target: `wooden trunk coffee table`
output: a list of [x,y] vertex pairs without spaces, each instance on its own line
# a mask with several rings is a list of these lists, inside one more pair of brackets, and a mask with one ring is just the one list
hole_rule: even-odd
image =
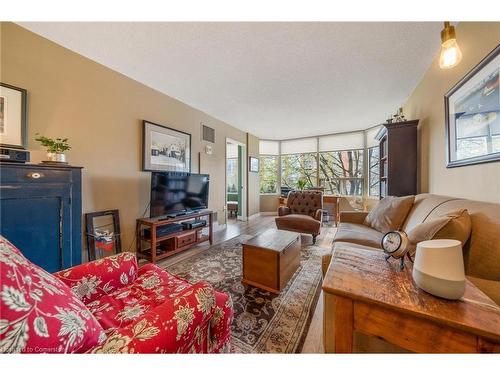
[[471,283],[467,280],[465,296],[456,302],[435,297],[418,288],[413,281],[411,264],[406,263],[404,270],[399,271],[399,262],[385,261],[383,252],[354,248],[335,248],[329,268],[323,282],[324,304],[324,343],[326,352],[349,353],[353,351],[353,331],[377,337],[410,351],[421,353],[469,353],[500,352],[500,307]]
[[264,232],[243,243],[243,277],[242,282],[277,294],[285,287],[290,279],[294,274],[300,264],[300,235],[293,232],[275,229],[269,229]]

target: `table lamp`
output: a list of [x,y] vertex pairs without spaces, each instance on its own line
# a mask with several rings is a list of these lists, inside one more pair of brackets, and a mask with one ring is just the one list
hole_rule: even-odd
[[465,277],[463,256],[461,242],[456,240],[441,239],[435,240],[424,241],[417,244],[416,254],[413,269],[413,278],[417,286],[429,293],[442,298],[454,300],[463,297],[465,290]]

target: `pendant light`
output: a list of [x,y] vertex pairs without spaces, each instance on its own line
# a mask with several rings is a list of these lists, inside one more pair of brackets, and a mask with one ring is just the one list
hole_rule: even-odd
[[451,26],[449,22],[444,22],[444,28],[441,32],[441,38],[442,44],[440,56],[439,61],[439,65],[441,69],[447,69],[452,68],[459,64],[462,58],[462,53],[460,49],[456,40],[455,27]]

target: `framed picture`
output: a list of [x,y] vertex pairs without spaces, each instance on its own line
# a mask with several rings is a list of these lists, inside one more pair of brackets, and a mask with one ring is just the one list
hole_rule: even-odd
[[104,211],[94,212],[85,214],[87,246],[89,261],[99,259],[122,252],[121,251],[120,224],[119,217],[119,211],[117,209]]
[[500,50],[500,44],[445,95],[445,115],[447,146],[447,168],[496,161],[500,161],[500,98],[499,94]]
[[259,159],[255,157],[251,157],[250,155],[249,160],[249,168],[250,172],[259,172]]
[[143,121],[143,171],[168,171],[191,172],[191,135],[187,133],[172,129],[161,125],[146,121]]
[[24,89],[9,85],[4,83],[0,83],[0,140],[1,146],[11,148],[25,149],[27,145],[26,137],[27,135],[27,91]]

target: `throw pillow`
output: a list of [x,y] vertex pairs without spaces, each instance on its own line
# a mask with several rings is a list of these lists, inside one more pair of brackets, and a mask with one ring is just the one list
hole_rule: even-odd
[[363,224],[369,226],[380,232],[385,233],[394,230],[400,229],[404,222],[413,205],[415,197],[413,196],[397,197],[389,196],[382,199],[370,212],[366,217]]
[[416,250],[416,246],[419,242],[434,239],[454,239],[458,240],[462,243],[462,247],[466,243],[470,235],[471,229],[471,220],[467,209],[461,209],[449,213],[443,216],[429,220],[418,225],[408,232],[409,246],[410,254],[414,254]]
[[65,353],[84,352],[96,346],[106,338],[103,329],[87,308],[63,282],[27,260],[20,251],[0,235],[0,278],[1,282],[0,301],[1,318],[0,323],[0,353]]

